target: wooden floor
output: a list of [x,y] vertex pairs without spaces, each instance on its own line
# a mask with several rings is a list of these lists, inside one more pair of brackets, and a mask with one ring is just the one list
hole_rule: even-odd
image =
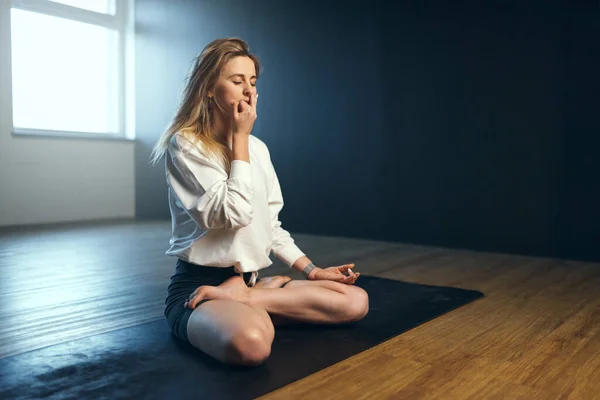
[[[431,399],[600,399],[600,264],[466,251],[383,242],[295,234],[296,243],[319,266],[355,262],[357,271],[366,274],[418,283],[453,286],[483,291],[486,297],[426,323],[380,345],[262,397],[261,399]],[[161,319],[167,282],[173,270],[174,259],[164,255],[170,234],[170,222],[122,222],[53,226],[42,228],[0,229],[0,358],[77,338]],[[274,263],[268,271],[301,277],[272,256]]]

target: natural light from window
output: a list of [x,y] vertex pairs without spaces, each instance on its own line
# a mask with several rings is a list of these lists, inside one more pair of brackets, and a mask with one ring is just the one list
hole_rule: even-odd
[[[118,32],[107,28],[14,8],[11,9],[12,61],[13,125],[19,128],[98,133],[115,133],[119,131],[118,72],[117,48],[118,44]],[[110,1],[65,0],[56,2],[74,5],[96,5],[98,10],[109,10]]]
[[51,1],[84,9],[101,13],[111,14],[115,14],[114,5],[114,0],[49,0]]

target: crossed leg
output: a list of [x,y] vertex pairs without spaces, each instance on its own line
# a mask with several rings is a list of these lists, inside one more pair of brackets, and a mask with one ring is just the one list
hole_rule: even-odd
[[263,363],[270,356],[271,347],[274,337],[274,326],[265,310],[254,307],[232,300],[210,300],[197,307],[191,314],[187,324],[188,339],[192,345],[212,357],[226,364],[255,366]]
[[326,297],[328,302],[334,301],[328,307],[324,307],[326,311],[324,319],[309,317],[295,316],[292,314],[273,311],[268,313],[275,326],[281,326],[299,322],[331,324],[353,322],[362,319],[368,312],[368,295],[364,290],[358,287],[330,281],[292,280],[285,284],[284,289],[294,289],[294,295],[301,295],[307,291],[314,291],[314,288],[320,288],[332,291],[339,294],[333,295],[318,289]]
[[248,288],[240,276],[230,278],[218,286],[203,286],[197,289],[195,303],[205,299],[212,299],[204,302],[194,309],[187,326],[190,343],[199,349],[222,362],[241,365],[259,365],[268,358],[274,336],[274,326],[297,322],[331,324],[354,322],[363,318],[368,312],[368,295],[364,290],[358,287],[330,281],[316,281],[294,280],[289,282],[282,288]]

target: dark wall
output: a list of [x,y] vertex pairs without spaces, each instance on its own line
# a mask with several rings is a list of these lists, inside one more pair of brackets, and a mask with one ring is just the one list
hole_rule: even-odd
[[555,250],[561,257],[600,260],[600,159],[599,154],[600,148],[600,4],[581,1],[574,5],[563,9],[564,20],[563,29],[562,48],[564,64],[564,75],[561,81],[562,99],[561,110],[562,120],[561,153],[562,161],[561,176],[558,183],[559,205],[555,223]]
[[562,66],[560,45],[560,20],[555,12],[501,6],[470,6],[411,7],[398,5],[387,9],[384,39],[392,43],[389,54],[384,55],[386,65],[384,93],[390,146],[385,171],[390,183],[386,191],[387,210],[393,213],[384,230],[395,240],[509,252],[548,254],[551,250],[552,221],[558,206],[557,182],[560,168],[560,114]]
[[391,240],[534,255],[600,260],[600,184],[600,163],[596,154],[600,140],[598,112],[600,93],[598,85],[600,24],[598,3],[593,1],[565,2],[468,1],[450,5],[443,1],[391,2],[386,6],[383,41],[389,53],[384,54],[384,94],[386,109],[386,137],[389,144],[385,172],[390,183],[385,191],[387,204],[384,208],[390,215],[381,234]]
[[339,1],[280,2],[276,1],[161,1],[137,0],[137,64],[138,80],[137,215],[144,218],[168,218],[163,166],[149,167],[147,161],[151,146],[171,118],[189,61],[215,37],[238,36],[246,40],[263,61],[264,73],[259,81],[259,115],[253,133],[268,144],[284,193],[285,206],[280,216],[284,227],[291,232],[356,237],[515,253],[600,260],[600,249],[596,247],[599,222],[598,163],[593,145],[598,143],[598,77],[597,13],[584,2],[577,8],[517,6],[521,2],[466,2],[445,6],[447,2]]
[[[149,167],[147,162],[152,146],[171,118],[188,64],[209,42],[218,37],[235,36],[244,39],[261,59],[263,71],[257,87],[260,94],[259,115],[252,133],[265,141],[272,151],[272,158],[280,178],[286,204],[281,218],[289,229],[327,232],[336,227],[339,219],[346,219],[345,210],[363,213],[362,204],[373,201],[373,195],[365,192],[369,181],[380,171],[383,127],[379,24],[374,3],[346,1],[348,8],[343,14],[338,1],[247,1],[228,0],[167,2],[155,0],[136,0],[137,42],[137,122],[138,126],[136,212],[142,218],[168,218],[164,166]],[[309,225],[301,225],[305,219],[312,221]],[[314,210],[323,206],[321,213]]]

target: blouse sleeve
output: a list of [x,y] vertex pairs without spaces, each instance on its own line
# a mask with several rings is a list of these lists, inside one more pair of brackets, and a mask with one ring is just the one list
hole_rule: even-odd
[[289,232],[282,228],[281,223],[278,217],[281,210],[284,204],[281,189],[277,175],[269,156],[269,162],[271,173],[271,188],[269,192],[269,207],[271,219],[271,225],[273,232],[273,239],[272,250],[275,256],[290,267],[301,257],[305,255],[295,243]]
[[239,160],[233,160],[229,177],[222,167],[207,156],[200,146],[196,146],[184,139],[178,139],[174,136],[169,143],[166,154],[166,169],[167,183],[171,191],[176,197],[190,217],[201,227],[205,229],[222,229],[237,230],[250,224],[253,218],[252,198],[254,193],[251,170],[251,165],[245,161]]

